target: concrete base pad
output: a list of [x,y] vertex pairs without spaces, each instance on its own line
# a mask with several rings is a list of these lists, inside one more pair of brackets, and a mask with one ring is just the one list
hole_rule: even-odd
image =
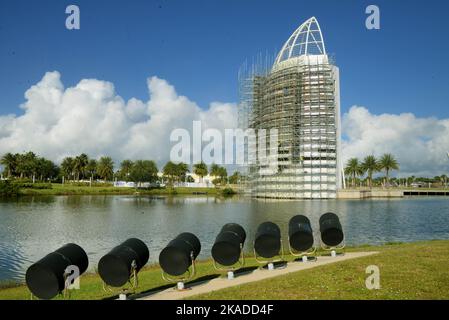
[[235,286],[257,281],[271,278],[295,272],[329,264],[352,259],[369,256],[378,253],[376,252],[352,252],[334,257],[326,256],[319,256],[316,262],[289,262],[286,268],[270,270],[257,269],[248,274],[238,275],[232,280],[228,280],[227,278],[216,278],[206,282],[191,286],[192,290],[184,291],[178,291],[173,288],[167,289],[142,298],[142,300],[172,300],[183,299],[192,296]]

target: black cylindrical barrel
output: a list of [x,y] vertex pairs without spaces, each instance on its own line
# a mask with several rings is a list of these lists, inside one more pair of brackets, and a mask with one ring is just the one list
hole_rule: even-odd
[[265,258],[271,258],[279,254],[281,247],[281,232],[279,227],[275,223],[271,222],[265,222],[260,224],[257,230],[254,244],[254,248],[257,254],[258,255]]
[[26,283],[31,292],[37,297],[41,299],[50,299],[54,297],[59,293],[64,290],[65,284],[64,274],[68,266],[77,266],[80,275],[86,271],[88,267],[88,258],[86,252],[78,245],[70,243],[47,255],[43,258],[29,267],[26,272]]
[[214,244],[212,248],[212,256],[215,261],[224,266],[230,266],[234,264],[239,260],[241,252],[241,248],[246,240],[246,233],[242,226],[235,223],[228,223],[222,227],[221,231],[217,236]]
[[174,276],[180,276],[186,272],[192,263],[192,252],[194,260],[198,256],[201,250],[201,244],[198,238],[194,234],[186,232],[179,235],[166,246],[161,252],[159,256],[159,263],[162,269],[168,274]]
[[289,239],[290,247],[297,251],[304,252],[310,249],[313,245],[314,241],[313,237],[313,233],[310,221],[306,216],[302,215],[296,215],[290,219],[289,224]]
[[337,215],[329,212],[322,215],[319,220],[320,230],[321,234],[321,238],[324,244],[328,246],[336,246],[342,242],[344,237],[343,230]]
[[128,281],[132,274],[133,268],[133,262],[137,272],[148,262],[149,256],[149,252],[148,248],[144,242],[135,238],[130,238],[121,244],[115,247],[107,254],[101,258],[98,264],[98,271],[101,278],[107,285],[115,287],[121,287]]

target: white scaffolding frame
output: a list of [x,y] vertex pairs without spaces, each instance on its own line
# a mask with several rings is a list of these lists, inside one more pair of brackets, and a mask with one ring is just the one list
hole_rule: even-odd
[[258,163],[244,167],[244,188],[252,197],[265,198],[302,199],[307,198],[335,198],[341,181],[340,144],[340,112],[339,89],[339,70],[327,56],[320,25],[313,16],[297,28],[284,45],[272,64],[267,63],[267,58],[258,57],[252,65],[244,64],[239,73],[240,94],[239,113],[239,126],[243,129],[265,129],[267,133],[274,128],[279,131],[279,146],[269,146],[261,151],[257,145],[255,150],[248,150],[249,154],[260,151],[270,155],[270,149],[277,148],[277,158],[275,162],[279,170],[273,175],[263,173],[264,166]]

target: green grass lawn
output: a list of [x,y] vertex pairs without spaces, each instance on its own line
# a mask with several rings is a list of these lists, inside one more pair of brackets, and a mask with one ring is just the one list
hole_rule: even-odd
[[[449,299],[449,270],[447,266],[449,251],[449,241],[429,241],[406,244],[393,244],[381,246],[365,246],[354,248],[348,248],[347,251],[379,251],[377,255],[340,262],[269,279],[230,288],[195,297],[192,299]],[[101,280],[96,274],[88,274],[81,277],[81,289],[72,291],[71,299],[100,299],[114,296],[117,292],[104,292]],[[139,273],[139,288],[137,292],[145,292],[168,284],[162,280],[160,269],[156,266],[151,266],[146,268]],[[365,270],[368,265],[377,265],[380,269],[381,290],[368,290],[365,286],[365,280],[367,276]],[[29,299],[30,294],[25,286],[0,289],[0,299]],[[196,279],[211,276],[224,276],[214,269],[212,264],[210,260],[198,263]],[[257,266],[256,261],[250,257],[247,261],[247,266]],[[292,257],[286,259],[291,262]]]
[[[317,299],[449,299],[449,271],[448,267],[449,241],[432,241],[418,243],[390,245],[376,247],[358,248],[357,251],[379,251],[379,254],[319,267],[253,283],[226,289],[192,298],[195,299]],[[365,271],[368,265],[375,265],[379,267],[381,288],[377,290],[368,290],[365,285],[365,280],[368,276]]]
[[[53,183],[51,189],[35,189],[29,188],[20,190],[23,195],[129,195],[136,194],[136,188],[105,186],[79,186],[68,184],[59,184]],[[187,194],[204,194],[215,195],[220,193],[219,189],[213,188],[194,188],[179,187],[172,189],[166,188],[144,189],[137,189],[138,194],[147,195],[155,195],[178,194],[182,195]]]

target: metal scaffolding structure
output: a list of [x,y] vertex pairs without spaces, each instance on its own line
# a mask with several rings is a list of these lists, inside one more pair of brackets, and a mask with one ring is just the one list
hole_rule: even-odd
[[[246,146],[249,155],[255,156],[256,161],[245,166],[243,171],[245,176],[243,188],[251,197],[285,199],[320,199],[335,198],[337,189],[341,187],[340,138],[340,117],[339,70],[326,53],[324,42],[318,21],[313,17],[302,24],[288,39],[270,67],[269,59],[260,57],[251,65],[244,64],[239,72],[240,100],[238,113],[240,128],[246,129],[250,128],[258,132],[262,129],[266,129],[267,143],[261,144],[258,139],[256,144]],[[278,145],[270,145],[269,133],[271,129],[278,129]],[[268,163],[260,161],[260,154],[268,154]]]

